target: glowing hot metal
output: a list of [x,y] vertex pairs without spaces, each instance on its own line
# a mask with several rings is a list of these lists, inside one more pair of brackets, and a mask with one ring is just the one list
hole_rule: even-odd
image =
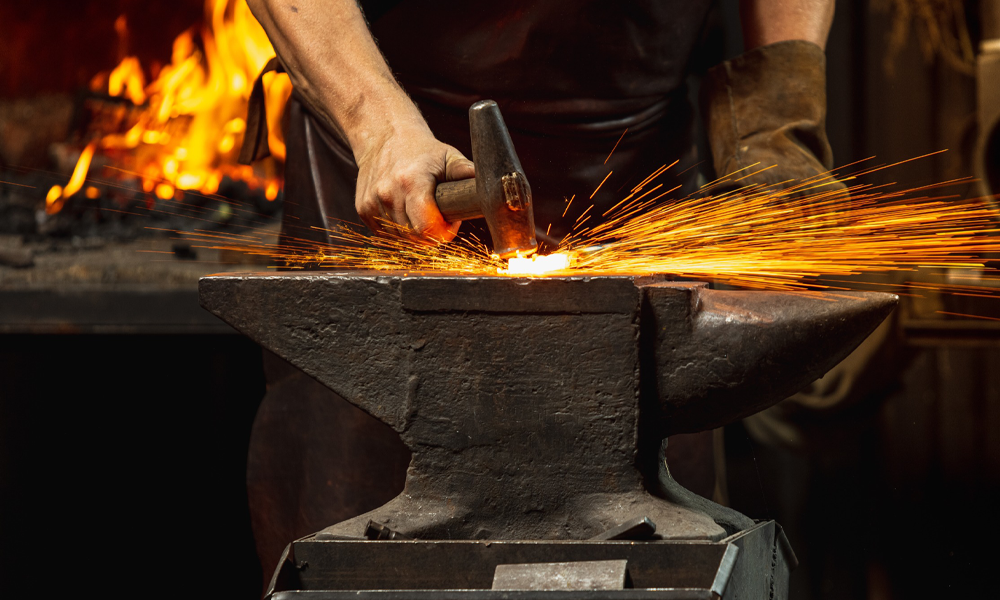
[[569,269],[571,265],[570,255],[566,253],[556,253],[547,255],[535,255],[529,258],[510,258],[506,269],[499,267],[496,272],[503,275],[543,275],[558,271]]

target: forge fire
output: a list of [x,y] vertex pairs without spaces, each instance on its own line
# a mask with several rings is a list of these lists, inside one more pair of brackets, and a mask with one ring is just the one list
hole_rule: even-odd
[[[264,32],[243,0],[206,0],[204,25],[191,27],[175,38],[169,63],[151,69],[133,56],[126,56],[112,71],[95,74],[88,86],[95,96],[83,104],[89,124],[85,133],[86,144],[67,183],[52,186],[47,193],[45,209],[48,214],[59,213],[68,198],[82,190],[95,159],[111,173],[105,174],[97,167],[91,177],[109,185],[121,185],[123,181],[137,179],[151,206],[156,200],[171,201],[185,193],[216,195],[224,177],[247,183],[252,189],[261,189],[268,201],[276,200],[282,182],[281,165],[285,154],[279,119],[292,88],[286,75],[271,74],[264,83],[264,93],[271,124],[268,142],[274,158],[253,167],[236,163],[246,125],[247,103],[254,81],[274,52]],[[125,40],[128,34],[128,24],[124,14],[114,23],[117,34]],[[152,81],[146,82],[146,73],[152,73]]]

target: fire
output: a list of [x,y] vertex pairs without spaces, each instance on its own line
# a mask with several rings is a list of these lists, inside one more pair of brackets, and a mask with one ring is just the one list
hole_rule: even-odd
[[111,73],[108,78],[108,93],[112,96],[125,96],[136,105],[142,105],[146,100],[144,75],[138,59],[130,56],[125,58]]
[[81,189],[85,180],[88,171],[96,148],[96,143],[91,141],[81,153],[70,179],[64,187],[56,185],[51,188],[46,197],[46,213],[51,214],[59,212],[67,199]]
[[[281,183],[279,170],[273,161],[266,161],[257,169],[235,163],[246,125],[244,118],[253,82],[274,51],[259,23],[252,16],[245,0],[205,0],[205,27],[189,29],[175,39],[170,63],[162,68],[147,86],[143,69],[136,57],[126,56],[109,74],[94,76],[91,88],[129,101],[139,109],[124,132],[104,133],[87,145],[77,164],[70,182],[65,187],[55,186],[48,193],[46,209],[50,214],[60,211],[67,198],[80,189],[96,150],[113,158],[121,171],[139,177],[142,189],[162,199],[172,199],[177,190],[189,190],[204,194],[215,194],[224,176],[247,182],[251,188],[263,189],[268,200],[276,199]],[[264,79],[271,154],[282,161],[286,151],[279,120],[291,92],[291,83],[285,74],[270,74]],[[128,29],[123,16],[115,24],[123,40]]]

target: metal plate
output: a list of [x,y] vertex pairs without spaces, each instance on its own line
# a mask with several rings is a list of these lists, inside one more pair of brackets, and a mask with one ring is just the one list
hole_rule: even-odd
[[543,563],[502,564],[496,567],[492,589],[509,591],[516,590],[546,590],[550,591],[569,590],[624,590],[627,574],[627,560],[616,560]]
[[[435,598],[450,600],[542,600],[568,598],[604,598],[626,600],[736,598],[786,599],[789,572],[797,563],[780,528],[772,521],[759,523],[720,542],[532,541],[321,541],[309,537],[289,545],[272,580],[265,598],[378,598],[388,600],[421,600]],[[590,591],[510,591],[490,589],[498,564],[538,563],[627,560],[631,589]]]

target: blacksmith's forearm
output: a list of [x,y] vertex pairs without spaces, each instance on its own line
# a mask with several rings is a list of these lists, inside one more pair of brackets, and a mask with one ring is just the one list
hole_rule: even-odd
[[745,49],[748,51],[758,47],[786,40],[803,40],[812,42],[824,49],[833,19],[835,0],[740,0],[740,10]]
[[391,130],[403,127],[426,127],[419,112],[396,81],[378,49],[354,0],[247,0],[250,8],[267,33],[280,59],[288,70],[294,86],[330,124],[344,133],[356,156],[383,142]]

